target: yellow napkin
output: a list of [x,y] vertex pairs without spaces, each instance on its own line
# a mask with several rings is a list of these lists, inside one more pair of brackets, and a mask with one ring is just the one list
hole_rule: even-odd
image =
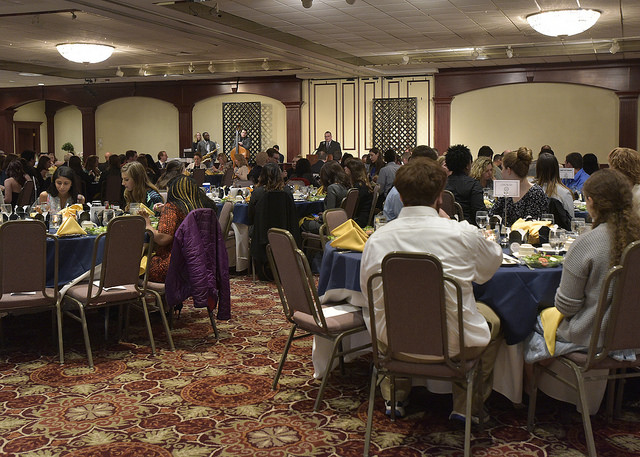
[[551,307],[543,310],[540,314],[541,322],[543,329],[545,341],[550,355],[554,355],[556,342],[556,332],[558,326],[564,317],[557,308]]
[[143,203],[140,203],[140,207],[142,211],[146,212],[149,216],[155,216],[155,213],[150,209]]
[[57,233],[58,236],[73,235],[79,234],[86,235],[86,233],[78,223],[74,217],[67,217],[62,224],[58,230]]
[[368,237],[366,234],[353,219],[349,219],[344,223],[334,229],[330,234],[336,237],[330,244],[335,248],[344,249],[362,252]]
[[521,230],[525,232],[529,231],[528,244],[535,244],[539,242],[539,229],[544,226],[552,227],[551,221],[526,221],[523,219],[519,219],[512,225],[511,229],[512,231],[517,230]]
[[62,213],[63,218],[68,218],[71,216],[75,216],[77,212],[78,211],[83,209],[82,205],[80,204],[74,204],[72,205],[67,207],[61,210],[61,215]]

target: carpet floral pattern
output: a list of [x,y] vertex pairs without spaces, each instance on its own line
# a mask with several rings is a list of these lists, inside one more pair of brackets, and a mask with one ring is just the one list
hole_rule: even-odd
[[[151,355],[143,322],[133,316],[129,341],[104,340],[104,315],[89,315],[96,369],[88,369],[78,324],[70,320],[64,321],[66,365],[58,365],[48,315],[9,316],[3,319],[4,349],[0,356],[0,456],[41,457],[169,457],[240,456],[255,457],[316,456],[362,456],[367,411],[369,359],[366,355],[348,364],[345,376],[337,371],[331,376],[320,413],[312,410],[320,382],[312,378],[311,339],[295,341],[276,391],[270,388],[289,328],[284,318],[275,285],[232,276],[232,320],[218,322],[220,341],[215,340],[206,312],[186,305],[179,319],[174,320],[175,353],[170,351],[158,316],[152,316],[158,354]],[[569,406],[540,395],[537,426],[534,435],[526,430],[526,411],[495,393],[488,402],[491,421],[483,431],[473,429],[472,448],[474,456],[576,456],[586,453],[581,417]],[[450,396],[432,394],[423,389],[413,389],[407,418],[392,423],[384,414],[382,398],[377,394],[371,455],[401,457],[462,455],[463,425],[448,421],[451,404]],[[592,420],[599,456],[631,456],[640,454],[640,401],[638,384],[631,382],[626,387],[624,416],[608,425],[600,414]]]

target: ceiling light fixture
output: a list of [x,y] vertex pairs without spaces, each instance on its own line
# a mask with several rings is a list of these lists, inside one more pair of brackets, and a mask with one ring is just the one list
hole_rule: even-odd
[[269,63],[267,59],[264,59],[262,64],[261,66],[263,70],[268,71],[270,68]]
[[572,36],[583,32],[595,25],[602,12],[595,10],[578,8],[576,9],[569,9],[545,11],[541,11],[527,16],[526,19],[533,29],[544,35],[556,37],[559,36]]
[[506,50],[506,54],[507,58],[512,59],[514,54],[511,46],[508,46]]
[[403,65],[407,65],[409,63],[410,59],[410,57],[406,54],[405,53],[402,57],[402,63]]
[[313,0],[301,0],[303,8],[311,8],[312,4],[313,4]]
[[216,71],[213,63],[210,61],[208,66],[207,69],[209,72],[213,74]]
[[147,74],[145,69],[143,68],[145,67],[141,67],[138,72],[139,76],[146,76]]
[[117,68],[117,70],[115,74],[119,77],[123,77],[124,75],[124,73],[121,69],[119,65]]
[[189,74],[190,73],[194,73],[196,70],[193,64],[194,63],[190,63],[188,67]]
[[65,58],[70,61],[78,63],[98,63],[107,60],[112,54],[115,48],[112,46],[100,44],[84,43],[66,43],[56,45],[58,52]]
[[613,40],[613,42],[610,48],[609,47],[609,51],[611,54],[615,54],[620,51],[620,46],[617,40]]
[[477,49],[475,48],[474,48],[472,53],[471,54],[472,58],[477,59],[479,57],[479,53]]

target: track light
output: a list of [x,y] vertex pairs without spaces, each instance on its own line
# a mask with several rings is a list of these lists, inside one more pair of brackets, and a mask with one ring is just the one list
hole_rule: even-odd
[[513,50],[511,46],[508,46],[506,50],[506,55],[509,59],[513,58]]
[[402,63],[403,65],[407,65],[409,63],[410,59],[410,57],[406,54],[405,53],[402,57]]
[[124,73],[118,65],[117,70],[115,74],[119,77],[123,77],[124,75]]
[[270,67],[267,59],[264,59],[262,64],[261,66],[263,70],[268,71]]
[[213,61],[210,61],[209,66],[207,68],[208,71],[213,74],[216,71],[214,66],[212,62]]
[[354,4],[356,0],[346,0],[346,3],[350,5],[353,5]]
[[620,46],[617,40],[613,40],[613,42],[610,48],[609,47],[609,51],[611,54],[615,54],[620,51]]
[[305,8],[311,8],[312,4],[313,4],[313,0],[301,0],[302,2],[302,6]]
[[473,52],[471,53],[471,57],[474,59],[478,59],[479,55],[479,53],[477,49],[478,48],[474,48]]
[[138,72],[139,76],[146,76],[146,72],[144,68],[145,67],[141,67]]
[[190,63],[188,67],[189,74],[190,73],[194,73],[196,70],[193,64],[194,63]]

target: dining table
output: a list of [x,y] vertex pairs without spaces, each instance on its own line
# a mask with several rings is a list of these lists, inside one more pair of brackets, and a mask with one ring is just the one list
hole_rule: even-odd
[[[75,280],[83,275],[91,269],[94,244],[97,236],[91,235],[76,235],[67,237],[58,237],[59,258],[58,279],[58,285],[61,287]],[[54,278],[55,252],[54,247],[55,243],[53,239],[47,238],[47,287],[53,287]],[[105,237],[102,237],[99,244],[96,259],[97,264],[101,264],[103,254]]]

